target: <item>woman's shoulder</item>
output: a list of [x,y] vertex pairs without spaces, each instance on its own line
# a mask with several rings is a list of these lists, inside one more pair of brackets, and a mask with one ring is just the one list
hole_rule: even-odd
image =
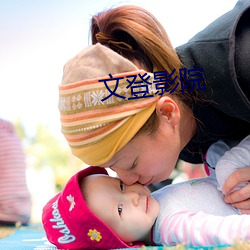
[[[185,68],[193,68],[194,66],[202,69],[206,83],[206,89],[201,91],[197,89],[203,99],[212,101],[212,105],[224,113],[248,122],[250,123],[250,100],[247,99],[248,94],[244,92],[237,79],[235,67],[235,31],[238,26],[243,24],[239,22],[244,13],[248,14],[250,7],[250,0],[239,0],[234,8],[217,19],[196,35],[187,43],[176,48],[178,54]],[[246,21],[245,26],[250,27],[250,22]],[[237,105],[235,105],[235,100],[237,100]]]

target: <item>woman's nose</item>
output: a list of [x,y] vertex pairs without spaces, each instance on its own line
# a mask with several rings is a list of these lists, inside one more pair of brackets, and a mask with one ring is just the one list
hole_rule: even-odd
[[127,185],[131,185],[137,182],[138,181],[140,176],[138,174],[134,173],[129,173],[129,171],[117,168],[112,168],[118,175],[119,177],[122,181],[124,183]]

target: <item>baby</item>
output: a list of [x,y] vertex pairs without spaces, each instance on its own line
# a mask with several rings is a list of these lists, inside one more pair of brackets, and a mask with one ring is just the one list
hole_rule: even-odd
[[[109,177],[105,169],[97,167],[89,167],[79,172],[70,179],[62,191],[49,201],[44,208],[42,221],[49,241],[61,249],[102,249],[131,248],[143,245],[175,245],[179,243],[183,243],[189,246],[201,246],[227,244],[233,244],[236,239],[246,240],[250,238],[250,215],[241,215],[238,210],[227,204],[223,200],[224,196],[221,191],[224,181],[235,169],[245,165],[246,161],[250,161],[250,135],[229,151],[229,146],[221,141],[212,145],[207,154],[208,165],[216,166],[216,174],[210,167],[210,177],[195,179],[186,182],[167,186],[151,194],[149,190],[140,184],[134,184],[130,186],[124,185],[119,178]],[[228,151],[221,157],[224,151]],[[222,165],[223,170],[219,171]]]

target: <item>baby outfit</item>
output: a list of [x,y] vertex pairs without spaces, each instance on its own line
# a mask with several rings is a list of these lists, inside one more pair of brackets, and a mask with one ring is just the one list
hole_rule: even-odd
[[[190,246],[203,246],[208,245],[231,244],[240,237],[240,239],[250,239],[250,216],[241,214],[238,210],[223,201],[224,196],[221,191],[223,185],[228,176],[238,168],[245,167],[250,165],[250,136],[248,136],[236,146],[229,150],[231,145],[227,144],[223,141],[219,141],[210,147],[207,154],[207,161],[210,166],[210,173],[209,177],[190,180],[186,182],[170,185],[155,191],[152,195],[157,199],[160,204],[160,213],[153,228],[153,240],[156,245],[175,245],[179,243],[183,243]],[[241,186],[247,184],[241,182]]]

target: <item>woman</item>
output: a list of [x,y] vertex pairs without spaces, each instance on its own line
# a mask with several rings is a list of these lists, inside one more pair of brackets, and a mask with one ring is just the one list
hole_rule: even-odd
[[[60,105],[62,130],[72,149],[72,152],[87,164],[110,168],[117,172],[121,179],[128,185],[137,182],[147,185],[161,181],[169,177],[179,157],[192,163],[202,163],[204,155],[210,145],[220,139],[242,139],[250,133],[249,75],[250,55],[249,44],[250,24],[249,19],[250,1],[238,1],[234,9],[218,19],[186,44],[174,50],[163,27],[150,13],[143,9],[133,6],[123,6],[100,13],[92,18],[91,28],[93,45],[80,53],[65,65],[63,81],[60,87]],[[249,191],[250,185],[227,196],[224,200],[241,209],[250,209]],[[238,182],[250,180],[250,167],[235,172],[225,183],[225,189],[228,193]],[[133,76],[142,81],[141,86],[147,89],[154,83],[154,89],[148,94],[134,95],[135,88],[126,93],[125,85],[135,84],[135,79],[131,80]],[[187,75],[186,72],[195,72],[197,76]],[[131,96],[125,98],[121,93]],[[158,94],[163,88],[165,93]],[[113,88],[109,87],[111,81]]]

